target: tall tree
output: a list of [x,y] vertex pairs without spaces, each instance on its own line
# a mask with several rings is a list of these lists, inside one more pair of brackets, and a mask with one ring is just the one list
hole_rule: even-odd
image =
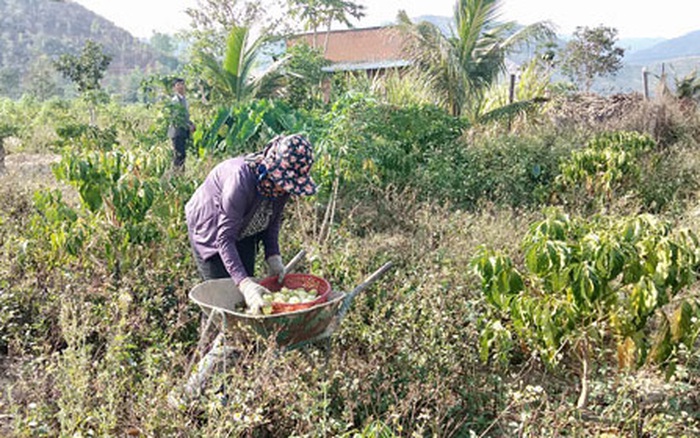
[[45,55],[38,55],[29,66],[22,80],[22,89],[29,95],[39,100],[44,100],[57,95],[62,95],[64,90],[61,84],[61,79],[59,74],[55,69],[49,57]]
[[224,55],[222,48],[225,48],[232,27],[246,27],[252,34],[267,35],[274,35],[282,18],[273,17],[269,11],[277,9],[273,5],[280,0],[199,0],[197,7],[185,9],[191,20],[191,29],[188,33],[193,42],[192,50],[195,54],[203,52],[220,57]]
[[287,51],[289,59],[285,69],[287,70],[287,93],[286,97],[289,103],[294,107],[311,109],[316,105],[323,102],[323,81],[328,77],[329,73],[324,72],[323,68],[329,65],[330,61],[324,58],[320,50],[312,47],[306,43],[294,44]]
[[625,50],[615,45],[617,41],[617,30],[611,27],[599,26],[594,28],[584,27],[577,27],[572,38],[564,47],[562,57],[562,71],[575,82],[582,83],[585,91],[589,91],[595,78],[616,74],[622,67],[622,60]]
[[166,55],[171,56],[175,56],[175,52],[177,48],[177,43],[175,37],[169,34],[154,31],[149,39],[150,46],[159,52]]
[[54,63],[54,67],[66,78],[75,84],[79,92],[83,93],[100,90],[102,85],[100,83],[112,59],[112,56],[104,53],[100,44],[91,40],[87,40],[79,55],[67,54],[61,55]]
[[288,0],[288,5],[292,16],[300,20],[304,23],[304,29],[308,31],[313,31],[313,47],[317,47],[317,37],[318,29],[322,26],[326,26],[326,36],[324,44],[324,53],[327,48],[329,34],[333,23],[339,23],[352,28],[351,18],[359,19],[365,16],[364,6],[353,1],[347,0]]
[[476,121],[484,110],[484,97],[486,92],[506,69],[506,56],[526,44],[539,40],[551,38],[554,34],[551,25],[546,22],[540,22],[519,28],[516,22],[498,22],[502,2],[498,0],[458,0],[455,5],[454,14],[455,27],[450,36],[445,36],[439,27],[429,22],[412,23],[404,11],[399,12],[399,21],[402,28],[409,35],[407,49],[418,68],[426,71],[431,79],[431,85],[447,109],[453,115],[466,115],[471,121]]

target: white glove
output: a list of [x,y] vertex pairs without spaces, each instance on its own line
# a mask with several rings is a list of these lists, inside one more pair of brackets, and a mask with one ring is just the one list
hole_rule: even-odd
[[278,283],[282,284],[284,279],[284,265],[282,259],[280,255],[275,255],[270,257],[266,260],[268,267],[268,276],[278,276]]
[[264,304],[262,297],[263,294],[270,293],[270,291],[257,283],[250,277],[246,277],[239,285],[239,289],[241,290],[250,313],[255,314],[259,314],[261,308]]

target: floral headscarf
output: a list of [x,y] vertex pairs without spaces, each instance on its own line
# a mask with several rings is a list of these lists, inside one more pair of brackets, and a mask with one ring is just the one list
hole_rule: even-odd
[[281,136],[276,137],[268,143],[262,153],[250,156],[248,160],[253,164],[258,176],[260,194],[268,196],[274,196],[274,185],[288,193],[298,195],[312,195],[316,193],[316,185],[309,175],[314,161],[312,145],[305,137],[299,134],[294,134],[285,137]]

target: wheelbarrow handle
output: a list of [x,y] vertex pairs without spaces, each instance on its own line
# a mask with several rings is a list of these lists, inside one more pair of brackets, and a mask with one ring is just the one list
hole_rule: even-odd
[[336,317],[337,320],[340,321],[348,310],[355,296],[370,286],[383,275],[393,266],[393,262],[387,262],[381,267],[367,278],[365,281],[360,284],[343,299],[343,303]]
[[284,268],[283,274],[285,275],[293,270],[296,266],[302,259],[305,256],[306,252],[304,249],[302,249],[290,260]]

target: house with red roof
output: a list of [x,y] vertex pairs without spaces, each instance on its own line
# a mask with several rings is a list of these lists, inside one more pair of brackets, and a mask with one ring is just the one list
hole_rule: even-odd
[[394,26],[385,26],[340,30],[335,30],[328,32],[322,31],[314,33],[299,34],[287,40],[288,47],[304,42],[310,46],[320,48],[325,58],[332,62],[325,70],[331,72],[359,72],[363,71],[372,77],[392,69],[402,69],[411,64],[405,49],[406,37]]

